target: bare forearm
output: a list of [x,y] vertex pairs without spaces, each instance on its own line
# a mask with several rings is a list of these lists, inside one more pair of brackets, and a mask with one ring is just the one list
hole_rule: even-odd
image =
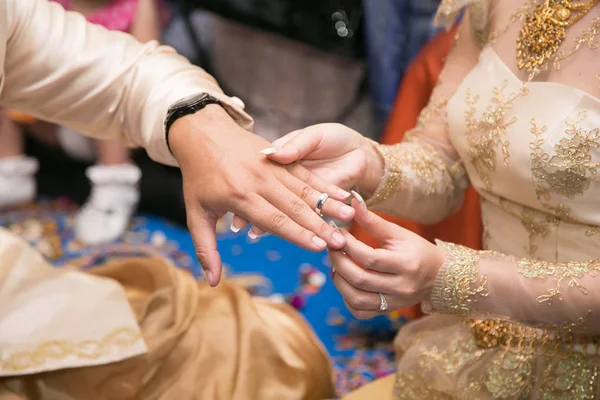
[[143,44],[152,40],[160,40],[161,36],[160,15],[160,10],[156,0],[139,0],[136,11],[134,22],[130,33]]

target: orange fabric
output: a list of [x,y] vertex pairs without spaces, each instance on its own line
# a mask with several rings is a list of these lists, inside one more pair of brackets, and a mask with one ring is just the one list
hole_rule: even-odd
[[[456,31],[456,27],[448,32],[444,31],[439,34],[426,45],[408,68],[381,141],[385,144],[394,144],[402,141],[405,132],[413,128],[421,111],[427,104],[452,45]],[[383,216],[388,220],[414,232],[431,241],[438,239],[467,246],[476,249],[481,249],[482,227],[479,197],[473,188],[469,187],[462,208],[454,215],[437,224],[430,226],[426,226],[412,221],[389,216]],[[352,229],[352,233],[360,240],[373,247],[379,247],[379,242],[355,224]],[[419,317],[421,313],[419,307],[412,307],[399,311],[405,318],[412,319]]]
[[26,125],[34,123],[38,121],[33,117],[21,112],[13,110],[8,110],[8,116],[14,121],[18,123]]

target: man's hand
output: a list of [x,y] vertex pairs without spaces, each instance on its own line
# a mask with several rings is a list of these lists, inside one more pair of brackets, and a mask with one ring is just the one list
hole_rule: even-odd
[[325,215],[347,221],[354,217],[354,209],[341,203],[348,194],[335,186],[327,183],[298,164],[283,166],[272,163],[259,151],[270,146],[269,142],[240,128],[219,105],[209,105],[199,113],[178,119],[171,128],[169,139],[174,154],[182,170],[188,226],[194,241],[197,256],[211,285],[217,285],[221,275],[221,262],[216,243],[216,222],[228,211],[240,216],[259,228],[313,251],[322,251],[328,246],[335,249],[341,249],[346,242],[343,236],[316,214],[314,208],[321,194],[326,193],[331,197],[322,208]]

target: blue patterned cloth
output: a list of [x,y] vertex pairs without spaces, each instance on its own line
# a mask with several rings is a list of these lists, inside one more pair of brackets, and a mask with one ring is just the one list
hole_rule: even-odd
[[405,70],[424,44],[438,31],[432,24],[432,19],[439,4],[437,0],[363,0],[365,12],[365,25],[369,72],[369,85],[372,98],[374,102],[376,116],[380,130],[386,122],[393,104]]

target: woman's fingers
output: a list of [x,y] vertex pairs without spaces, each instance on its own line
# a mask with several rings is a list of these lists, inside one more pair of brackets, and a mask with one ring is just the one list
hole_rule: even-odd
[[393,292],[393,283],[394,285],[393,275],[386,274],[382,274],[378,272],[365,269],[356,264],[348,255],[341,251],[330,251],[329,255],[333,269],[335,267],[336,276],[339,275],[346,281],[356,289],[368,292],[389,294]]
[[230,230],[235,233],[237,233],[246,228],[249,224],[247,220],[243,218],[238,215],[234,215],[232,223],[230,227]]
[[358,310],[371,311],[375,311],[379,310],[379,295],[376,293],[364,291],[357,289],[339,274],[336,272],[334,279],[334,283],[339,292],[341,293],[347,303],[355,309]]
[[372,311],[358,310],[354,308],[345,300],[344,301],[345,305],[354,317],[360,320],[365,320],[374,318],[382,314],[378,311]]
[[353,259],[359,263],[368,270],[375,271],[385,274],[399,274],[402,272],[397,269],[401,261],[397,254],[394,254],[384,249],[375,249],[358,240],[348,232],[342,229],[340,231],[346,239],[346,245],[343,250]]
[[264,154],[271,160],[277,163],[287,165],[301,160],[316,150],[319,146],[323,137],[323,130],[310,127],[299,131],[295,131],[274,142],[273,147],[267,148],[260,151]]

